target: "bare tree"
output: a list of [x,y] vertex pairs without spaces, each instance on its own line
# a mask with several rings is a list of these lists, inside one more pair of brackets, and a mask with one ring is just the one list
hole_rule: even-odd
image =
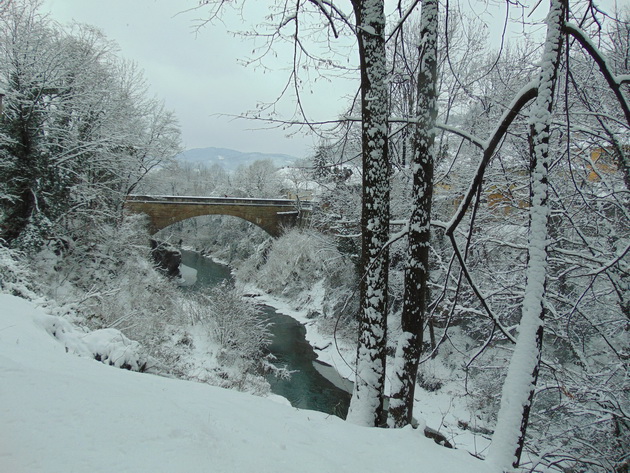
[[384,2],[380,0],[353,0],[356,23],[356,31],[358,35],[361,76],[362,151],[363,174],[362,233],[362,272],[359,321],[359,341],[357,351],[356,380],[348,420],[365,425],[379,426],[383,411],[386,351],[388,266],[389,258],[386,245],[389,234],[389,190],[388,129],[387,70],[386,66]]
[[[352,0],[350,4],[355,22],[335,1],[297,0],[291,3],[281,2],[274,6],[274,13],[268,17],[272,22],[270,31],[266,34],[270,48],[283,37],[284,31],[292,27],[289,40],[293,45],[293,69],[283,93],[292,89],[296,94],[296,103],[301,117],[306,118],[300,98],[299,85],[300,60],[321,64],[306,47],[300,28],[302,18],[315,15],[324,20],[327,26],[326,34],[336,38],[342,29],[349,29],[358,41],[361,99],[360,103],[363,176],[363,197],[361,222],[362,236],[362,271],[359,321],[360,325],[355,389],[348,419],[354,422],[367,425],[378,425],[383,413],[386,348],[388,251],[386,247],[389,231],[389,178],[388,145],[388,108],[385,33],[386,25],[383,0]],[[217,18],[226,4],[222,1],[204,1],[201,6],[207,9],[207,21]]]
[[401,320],[403,334],[398,342],[392,386],[388,423],[393,426],[400,427],[411,423],[418,364],[422,350],[423,334],[429,294],[428,284],[431,206],[433,194],[433,177],[436,147],[435,143],[437,107],[437,68],[438,2],[433,0],[425,0],[422,5],[420,28],[419,60],[417,86],[416,122],[413,126],[411,167],[413,172],[412,210],[407,232],[408,244],[405,273],[403,305]]
[[545,291],[547,272],[547,245],[549,206],[548,201],[549,137],[556,84],[563,43],[562,27],[565,20],[567,5],[565,0],[552,0],[547,22],[547,35],[544,48],[537,95],[530,118],[531,194],[530,220],[526,282],[519,333],[514,353],[503,388],[502,401],[491,449],[488,455],[488,461],[502,468],[517,467],[523,450],[531,406],[538,377],[542,348]]
[[[551,173],[574,169],[568,159],[594,171],[598,168],[573,152],[575,131],[617,145],[616,152],[624,165],[625,110],[627,102],[627,72],[610,70],[603,55],[580,26],[568,23],[565,17],[578,16],[565,1],[553,0],[540,69],[529,60],[538,44],[517,53],[503,48],[489,60],[460,64],[447,55],[443,61],[450,77],[435,78],[435,51],[438,36],[448,42],[449,28],[440,33],[433,25],[437,20],[437,3],[424,0],[419,67],[387,70],[383,46],[385,18],[382,1],[351,1],[355,19],[352,23],[337,2],[303,1],[284,3],[273,13],[272,38],[289,26],[294,47],[292,81],[298,90],[296,58],[307,50],[299,26],[306,10],[327,22],[330,39],[343,28],[359,38],[361,101],[353,107],[362,117],[346,116],[343,123],[360,122],[363,174],[361,289],[359,317],[361,325],[357,355],[357,379],[349,420],[369,426],[382,422],[389,279],[387,272],[390,240],[384,223],[389,219],[390,135],[403,136],[396,165],[414,179],[412,205],[396,205],[410,212],[407,252],[403,258],[405,269],[402,328],[395,365],[389,425],[400,426],[411,422],[416,373],[429,309],[446,315],[442,340],[447,340],[449,320],[465,320],[477,345],[467,365],[473,365],[485,351],[516,348],[504,389],[504,400],[489,460],[506,468],[520,463],[536,393],[550,387],[536,388],[543,357],[542,330],[544,320],[549,324],[548,337],[556,343],[569,346],[578,359],[588,351],[576,349],[575,338],[586,347],[590,337],[599,337],[593,348],[603,344],[622,364],[624,350],[591,315],[591,311],[616,297],[620,308],[627,307],[627,245],[619,234],[628,226],[608,224],[606,236],[592,237],[584,232],[569,199],[583,200],[583,206],[597,213],[599,219],[612,221],[607,212],[627,220],[627,205],[614,186],[601,186],[589,196],[584,190],[570,194],[548,178]],[[562,65],[566,83],[583,92],[593,80],[581,78],[574,59],[561,62],[565,32],[575,38],[570,47],[580,45],[594,61],[617,105],[613,112],[584,95],[580,124],[575,124],[576,108],[565,88],[566,118],[558,111],[560,102],[555,96]],[[454,176],[453,192],[440,209],[458,208],[447,222],[431,220],[433,173],[438,157],[445,162],[438,178]],[[436,241],[430,242],[429,224],[441,229],[452,245],[453,256],[439,249],[444,274],[439,274],[440,286],[429,279],[430,243],[437,254]],[[407,116],[393,117],[382,94],[383,78],[398,82],[409,93],[397,109]],[[568,385],[554,384],[558,393],[588,377],[546,360],[542,365],[545,378],[567,379]],[[442,99],[447,106],[442,123],[436,122],[436,85],[438,81],[449,82],[452,93]],[[621,431],[627,415],[615,396],[621,392],[618,388],[600,408],[612,412]],[[398,22],[392,26],[390,38],[396,36],[419,2],[400,5]],[[427,286],[438,287],[439,296],[429,305]],[[578,338],[572,325],[576,317],[584,319]],[[492,260],[500,260],[502,275],[493,274]],[[573,235],[586,245],[577,253]],[[436,355],[440,343],[432,339],[433,352],[425,358]],[[499,212],[505,212],[504,227],[498,228]],[[610,245],[599,244],[595,238],[609,238]],[[480,225],[480,213],[493,228]],[[587,9],[595,16],[596,8],[588,1]],[[550,136],[555,138],[553,152],[549,152]],[[415,88],[406,81],[417,75]],[[475,148],[479,149],[479,162],[474,164]],[[601,193],[615,194],[612,202]],[[487,249],[504,254],[488,256]],[[443,132],[436,144],[436,128]],[[473,72],[467,81],[462,71]],[[522,116],[531,115],[529,126]],[[621,375],[610,372],[617,382]],[[208,2],[220,7],[224,2]],[[411,170],[406,169],[411,154]]]

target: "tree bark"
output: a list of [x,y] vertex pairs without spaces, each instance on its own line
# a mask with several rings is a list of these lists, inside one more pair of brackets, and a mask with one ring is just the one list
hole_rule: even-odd
[[499,472],[519,465],[522,452],[540,365],[544,324],[544,308],[546,289],[548,220],[549,214],[548,191],[549,144],[552,106],[563,41],[562,29],[566,10],[566,0],[552,0],[547,22],[547,34],[539,78],[538,94],[530,116],[531,195],[529,236],[525,294],[522,306],[522,315],[519,327],[519,334],[502,391],[501,405],[495,430],[487,459]]
[[413,211],[409,222],[407,258],[405,272],[403,306],[401,320],[403,334],[398,343],[391,393],[388,423],[389,427],[401,427],[410,423],[412,418],[414,395],[419,359],[422,352],[423,330],[429,296],[428,282],[429,274],[430,219],[433,188],[433,173],[435,158],[435,144],[437,105],[437,46],[438,4],[437,0],[425,0],[422,5],[421,20],[421,36],[419,48],[419,68],[417,86],[416,123],[412,139],[413,149],[412,159],[413,183]]
[[363,195],[361,225],[362,229],[362,277],[360,291],[359,335],[356,364],[356,381],[347,420],[361,425],[378,426],[382,420],[385,377],[388,273],[389,255],[386,246],[389,234],[389,181],[388,142],[388,107],[385,41],[385,20],[383,0],[353,0],[359,47],[361,78],[362,138]]

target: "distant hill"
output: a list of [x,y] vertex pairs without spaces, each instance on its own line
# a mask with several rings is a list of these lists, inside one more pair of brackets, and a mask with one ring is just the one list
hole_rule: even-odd
[[247,153],[230,149],[209,147],[207,148],[198,148],[185,151],[176,156],[176,160],[193,163],[202,163],[209,167],[215,164],[223,166],[226,171],[235,171],[239,165],[248,165],[258,160],[270,160],[279,168],[293,164],[298,158],[289,155],[252,152]]

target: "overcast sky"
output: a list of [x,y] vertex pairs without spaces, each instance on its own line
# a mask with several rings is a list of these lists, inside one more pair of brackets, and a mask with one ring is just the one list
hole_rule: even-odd
[[[195,34],[195,19],[200,18],[204,12],[180,12],[198,4],[197,0],[44,0],[44,10],[49,12],[53,19],[65,25],[73,20],[97,26],[120,46],[120,56],[135,61],[144,71],[152,92],[178,115],[185,149],[214,146],[239,150],[289,154],[299,157],[309,156],[316,142],[313,137],[300,133],[290,137],[291,130],[257,130],[262,124],[244,120],[234,120],[217,114],[238,115],[255,108],[257,102],[270,102],[279,94],[288,76],[286,70],[271,72],[241,65],[238,60],[248,57],[254,44],[228,33],[243,27],[228,16],[226,23],[207,26]],[[307,110],[316,119],[333,119],[343,111],[344,97],[352,92],[354,86],[348,81],[337,81],[333,84],[320,83],[319,88],[307,97]],[[281,109],[289,118],[293,108],[293,100],[289,98]],[[288,66],[283,58],[272,65],[278,69]]]
[[[294,130],[255,130],[263,125],[259,122],[231,119],[222,115],[239,115],[255,108],[257,103],[274,101],[287,81],[291,50],[279,51],[277,61],[269,54],[267,64],[275,71],[264,71],[260,68],[245,67],[238,62],[250,56],[255,45],[252,41],[232,35],[230,31],[247,29],[238,16],[228,14],[219,22],[195,32],[196,19],[203,17],[204,10],[184,11],[198,5],[198,0],[44,0],[44,11],[49,11],[53,18],[63,24],[76,21],[97,26],[112,40],[119,44],[121,57],[135,61],[144,71],[152,92],[177,114],[181,126],[184,147],[188,149],[213,146],[240,150],[290,154],[301,158],[309,156],[317,143],[316,139],[299,132],[289,136]],[[309,117],[316,120],[331,120],[343,113],[356,89],[358,74],[352,74],[353,80],[309,80],[309,87],[302,97]],[[464,7],[474,9],[490,26],[490,35],[496,39],[490,46],[496,49],[502,26],[505,2],[464,2]],[[248,19],[260,23],[269,8],[270,0],[246,1]],[[342,62],[356,63],[357,51],[346,41],[346,49],[341,49]],[[278,109],[286,118],[290,118],[296,102],[290,95]],[[543,4],[535,13],[543,18],[547,10]],[[600,0],[605,6],[612,6],[617,0]],[[514,35],[523,35],[516,24]],[[522,10],[513,9],[515,14],[524,14]],[[544,28],[538,27],[539,35],[544,34]],[[336,41],[335,49],[341,48]]]

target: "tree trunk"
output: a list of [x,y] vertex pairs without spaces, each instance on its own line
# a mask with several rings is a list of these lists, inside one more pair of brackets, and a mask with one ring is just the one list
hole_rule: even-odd
[[500,471],[518,466],[523,449],[528,421],[538,375],[542,348],[544,305],[546,286],[548,219],[549,214],[548,193],[549,137],[553,99],[563,40],[562,30],[567,0],[552,0],[547,22],[548,27],[539,80],[538,94],[531,113],[530,122],[531,190],[530,222],[525,294],[522,306],[522,316],[519,326],[519,334],[502,392],[501,405],[496,426],[487,460]]
[[39,115],[36,111],[26,110],[22,104],[18,104],[14,113],[16,117],[11,123],[7,122],[8,134],[14,138],[8,147],[9,155],[15,156],[15,165],[11,166],[11,175],[8,181],[9,193],[15,196],[15,202],[5,210],[6,214],[3,225],[0,229],[0,238],[11,244],[21,235],[27,226],[32,216],[37,210],[38,204],[36,200],[41,175],[41,158],[37,152],[37,134],[42,125],[39,121]]
[[413,173],[413,211],[409,222],[407,258],[405,272],[403,305],[401,322],[403,334],[398,343],[392,384],[388,423],[389,427],[401,427],[410,423],[412,418],[414,394],[419,360],[422,350],[424,324],[429,295],[428,283],[429,271],[430,220],[433,186],[433,172],[435,157],[435,124],[437,113],[437,46],[438,4],[437,0],[425,0],[422,5],[421,20],[421,37],[419,47],[419,68],[417,86],[416,124],[414,128],[413,139],[412,169]]
[[389,232],[389,177],[388,146],[388,108],[386,59],[384,34],[385,20],[383,0],[353,0],[359,47],[361,75],[363,189],[362,218],[362,279],[360,291],[359,336],[357,356],[355,385],[347,420],[361,425],[378,426],[383,414],[383,404],[386,354],[387,298],[389,254],[386,248]]

